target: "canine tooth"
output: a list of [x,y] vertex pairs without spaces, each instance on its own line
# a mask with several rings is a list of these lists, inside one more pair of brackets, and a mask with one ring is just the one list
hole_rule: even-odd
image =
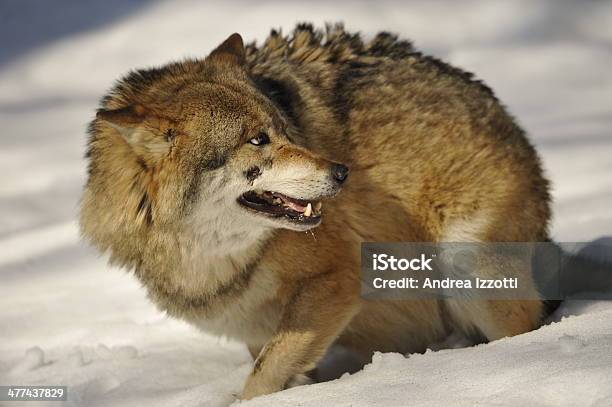
[[314,209],[315,209],[316,212],[319,212],[321,210],[322,206],[322,202],[320,201],[318,201],[315,205]]
[[261,189],[254,189],[254,191],[255,193],[260,195],[263,194],[264,191]]
[[304,212],[304,216],[308,217],[310,216],[312,212],[312,208],[311,203],[308,203],[308,204]]
[[281,204],[282,203],[282,199],[281,199],[277,197],[276,196],[273,200],[273,203],[277,204]]

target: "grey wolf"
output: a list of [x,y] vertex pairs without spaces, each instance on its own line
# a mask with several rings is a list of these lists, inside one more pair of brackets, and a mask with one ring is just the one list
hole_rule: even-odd
[[337,25],[318,30],[302,23],[287,37],[274,30],[262,46],[244,44],[239,34],[232,35],[205,58],[182,61],[129,73],[105,96],[91,125],[87,156],[89,176],[82,198],[80,219],[83,235],[114,262],[134,272],[157,307],[206,331],[244,341],[256,360],[240,397],[246,399],[274,392],[306,379],[332,344],[342,345],[367,362],[374,351],[420,352],[457,330],[489,341],[538,328],[544,313],[542,301],[364,301],[360,296],[359,253],[363,241],[476,242],[547,241],[550,215],[548,185],[537,154],[523,132],[489,88],[465,72],[416,51],[410,43],[384,32],[367,41]]

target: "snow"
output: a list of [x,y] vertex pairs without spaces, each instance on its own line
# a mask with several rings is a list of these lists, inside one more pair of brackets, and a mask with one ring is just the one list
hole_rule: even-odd
[[[272,26],[289,30],[297,21],[345,21],[348,28],[370,35],[381,29],[399,32],[422,49],[475,73],[489,84],[526,129],[542,154],[545,169],[553,182],[554,207],[553,238],[562,241],[588,241],[612,232],[612,74],[612,2],[529,1],[343,2],[147,2],[118,0],[109,2],[3,2],[0,6],[0,119],[0,310],[0,384],[69,385],[69,401],[52,405],[81,406],[222,406],[234,402],[250,369],[251,359],[243,345],[208,336],[181,322],[164,317],[146,299],[144,291],[132,277],[106,265],[106,260],[80,242],[75,216],[84,175],[85,130],[100,97],[118,76],[135,67],[154,65],[187,56],[202,56],[233,31],[261,41]],[[536,331],[484,345],[451,349],[466,343],[448,343],[422,355],[377,354],[364,370],[331,382],[296,388],[242,403],[246,406],[269,405],[501,406],[611,406],[612,398],[612,303],[597,301],[568,301],[552,318],[552,322]]]

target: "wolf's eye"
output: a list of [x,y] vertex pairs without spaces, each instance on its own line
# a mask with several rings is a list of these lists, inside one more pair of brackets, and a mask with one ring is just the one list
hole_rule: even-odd
[[264,145],[270,143],[270,141],[269,137],[266,133],[260,132],[257,136],[249,140],[249,143],[253,145],[259,146]]

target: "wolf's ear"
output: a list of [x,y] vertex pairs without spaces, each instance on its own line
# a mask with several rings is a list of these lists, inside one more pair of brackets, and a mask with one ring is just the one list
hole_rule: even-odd
[[209,58],[214,60],[232,62],[242,65],[245,61],[245,51],[242,37],[237,32],[231,35],[210,54]]
[[98,110],[96,116],[100,120],[108,122],[112,126],[116,128],[123,128],[128,129],[136,127],[144,121],[146,114],[146,109],[141,105],[131,105],[129,106],[112,110]]
[[132,148],[137,155],[149,162],[155,162],[169,151],[172,137],[172,130],[166,123],[147,112],[146,108],[141,105],[131,105],[126,107],[112,110],[99,110],[96,115],[97,119],[106,122],[113,128],[118,131],[125,140]]

